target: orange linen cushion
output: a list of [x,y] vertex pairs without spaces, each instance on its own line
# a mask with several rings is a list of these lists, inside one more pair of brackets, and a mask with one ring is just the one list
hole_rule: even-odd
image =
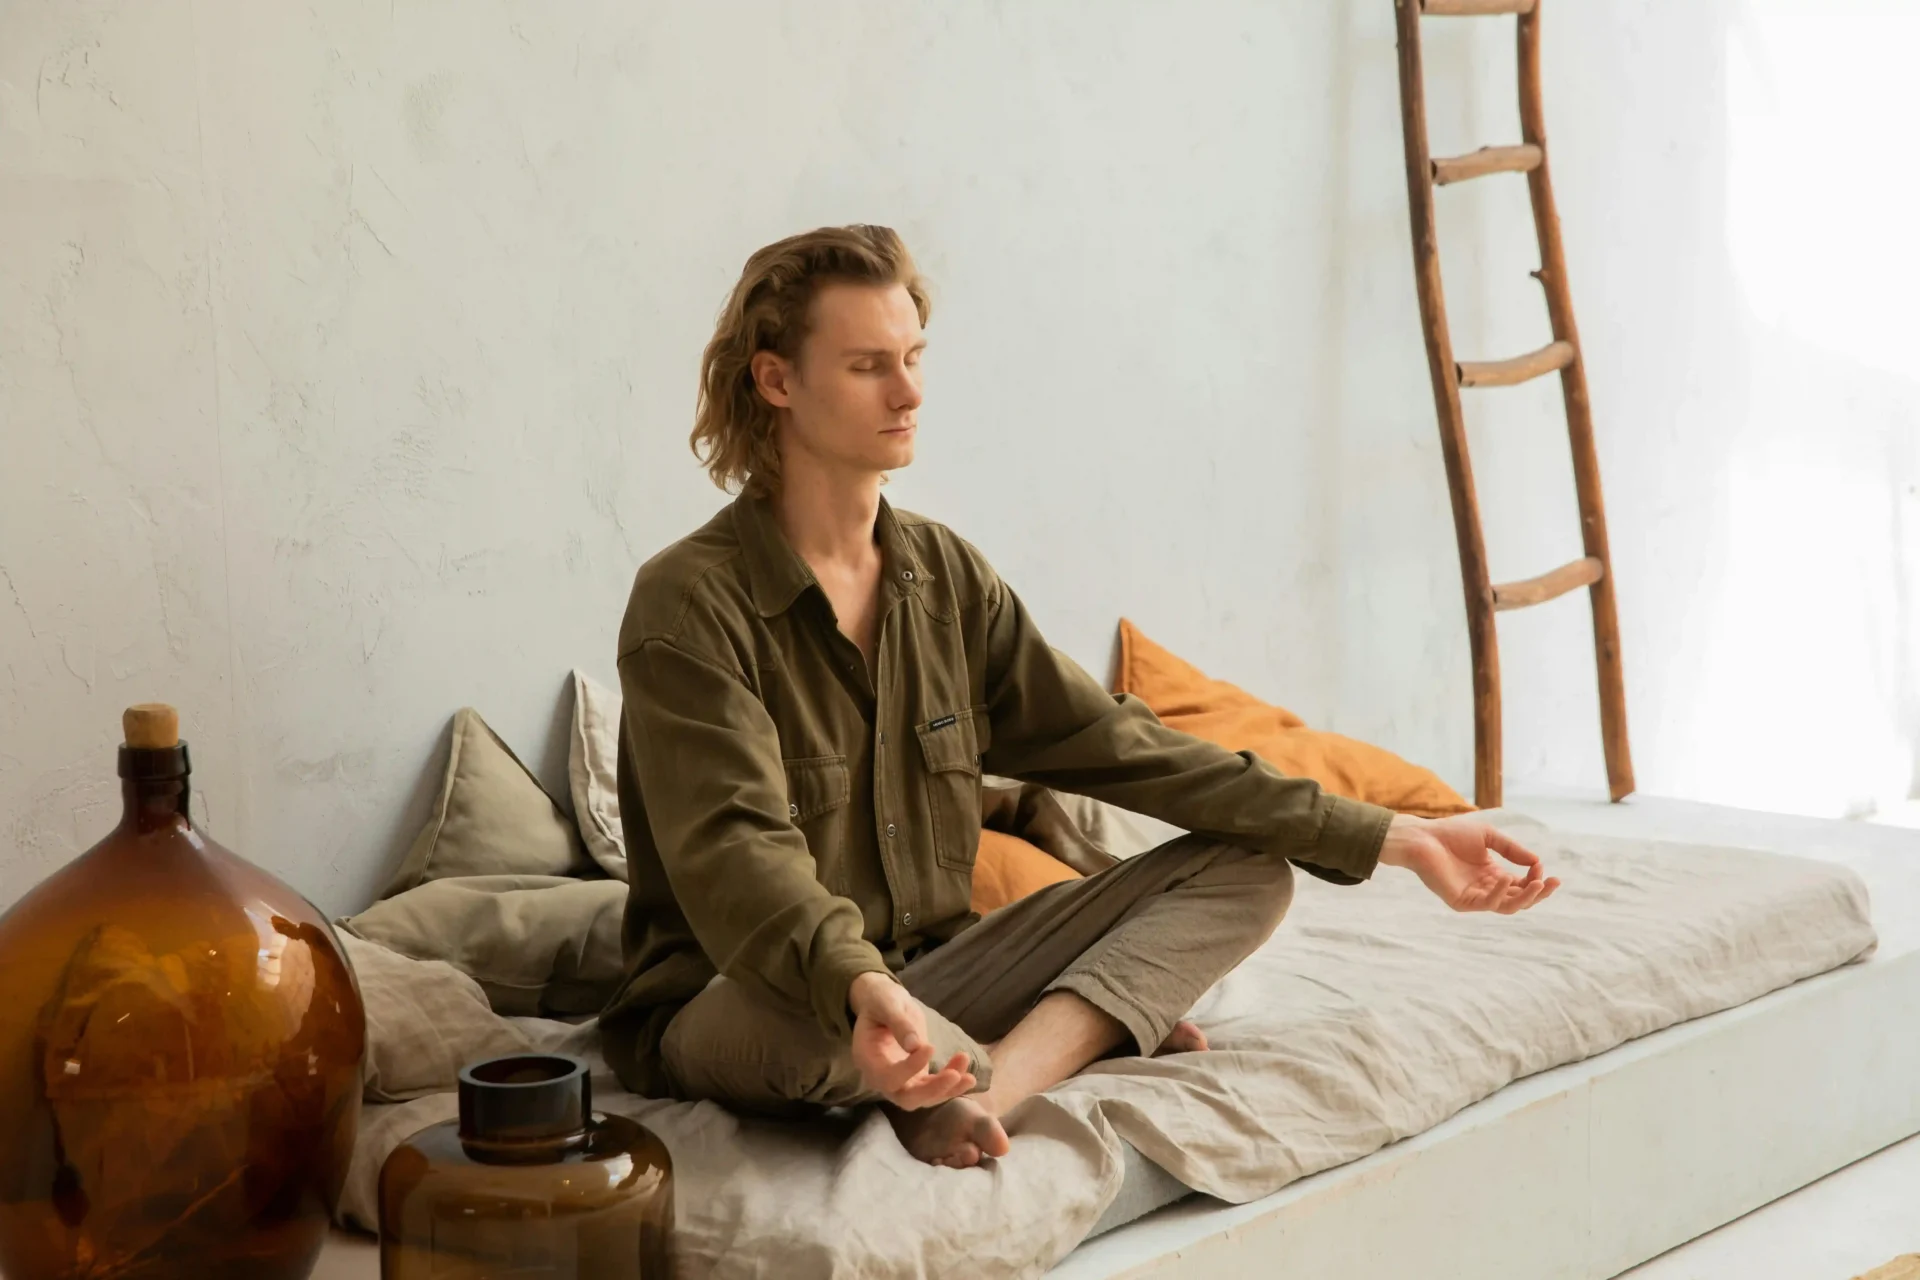
[[1079,878],[1081,874],[1024,839],[1002,832],[983,829],[973,872],[971,906],[973,911],[983,915],[1020,899],[1044,887],[1061,881]]
[[1213,679],[1145,637],[1131,622],[1122,618],[1120,668],[1116,692],[1139,696],[1167,725],[1235,751],[1251,750],[1286,774],[1314,779],[1330,792],[1419,816],[1435,817],[1471,811],[1473,806],[1430,771],[1380,747],[1332,733],[1309,729],[1296,714],[1264,702],[1232,684]]

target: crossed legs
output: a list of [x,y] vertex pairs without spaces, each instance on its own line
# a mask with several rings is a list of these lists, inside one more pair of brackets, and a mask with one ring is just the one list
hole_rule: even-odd
[[[1174,1052],[1204,1049],[1205,1037],[1180,1018],[1210,986],[1271,935],[1292,901],[1292,868],[1284,858],[1188,835],[1086,879],[1059,883],[1005,908],[908,966],[899,977],[925,1008],[936,1063],[966,1054],[979,1085],[976,1093],[916,1113],[886,1109],[905,1146],[930,1164],[966,1165],[1008,1149],[1000,1119],[1019,1103],[1117,1051]],[[687,1005],[669,1026],[661,1046],[668,1073],[681,1097],[713,1099],[743,1110],[788,1115],[873,1101],[846,1052],[807,1016],[773,1007],[722,978]]]

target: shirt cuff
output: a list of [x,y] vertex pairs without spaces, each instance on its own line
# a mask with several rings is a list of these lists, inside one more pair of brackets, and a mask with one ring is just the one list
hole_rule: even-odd
[[810,993],[816,1016],[823,1028],[839,1040],[844,1041],[851,1039],[853,1016],[848,1004],[851,983],[862,974],[875,971],[897,981],[878,950],[869,943],[862,943],[858,946],[831,953],[813,968],[809,981]]
[[1376,805],[1343,797],[1324,795],[1320,798],[1326,809],[1319,835],[1311,849],[1297,856],[1300,860],[1343,873],[1352,884],[1369,879],[1377,865],[1388,827],[1395,815],[1392,810]]

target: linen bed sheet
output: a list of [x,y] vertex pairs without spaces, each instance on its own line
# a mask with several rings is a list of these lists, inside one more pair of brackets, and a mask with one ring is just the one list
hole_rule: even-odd
[[[1196,1012],[1216,1047],[1208,1054],[1108,1060],[1011,1114],[1012,1154],[977,1170],[932,1169],[908,1158],[878,1114],[851,1114],[804,1125],[739,1119],[717,1106],[648,1100],[624,1093],[602,1066],[595,1077],[596,1106],[644,1120],[675,1157],[680,1260],[684,1275],[730,1277],[1038,1275],[1084,1239],[1120,1193],[1129,1146],[1188,1188],[1240,1203],[1419,1132],[1520,1077],[1592,1055],[1674,1023],[1729,1007],[1872,953],[1875,943],[1865,883],[1847,866],[1757,851],[1554,830],[1504,814],[1498,819],[1544,855],[1565,884],[1547,905],[1514,917],[1449,913],[1411,876],[1386,871],[1364,886],[1338,887],[1301,875],[1294,907],[1274,938],[1214,990]],[[348,1223],[373,1228],[378,1166],[405,1135],[455,1114],[453,1095],[435,1094],[402,1104],[368,1107],[341,1213]],[[582,1053],[599,1065],[593,1026],[502,1018],[535,1046]]]

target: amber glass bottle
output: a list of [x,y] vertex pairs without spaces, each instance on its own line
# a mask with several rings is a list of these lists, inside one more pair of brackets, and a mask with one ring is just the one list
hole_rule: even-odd
[[357,985],[325,917],[294,890],[197,832],[189,819],[189,759],[170,707],[130,708],[118,763],[125,812],[116,830],[0,915],[0,1274],[12,1280],[300,1280],[312,1270],[347,1171],[359,1115],[365,1022]]
[[420,1130],[388,1156],[380,1177],[382,1280],[496,1280],[520,1276],[556,1280],[665,1280],[672,1275],[670,1249],[673,1203],[671,1163],[665,1148],[650,1132],[624,1117],[593,1114],[586,1062],[567,1055],[514,1055],[469,1065],[459,1075],[459,1119]]

